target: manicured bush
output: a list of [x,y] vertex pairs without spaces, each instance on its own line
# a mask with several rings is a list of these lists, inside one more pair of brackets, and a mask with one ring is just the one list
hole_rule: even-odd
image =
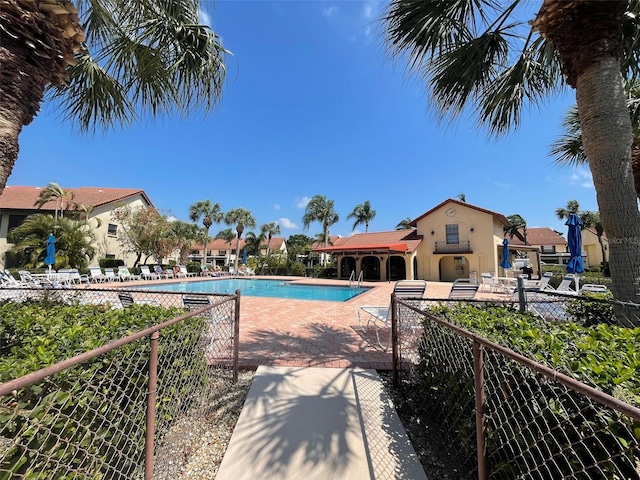
[[[147,387],[149,340],[144,338],[22,389],[13,396],[0,398],[0,437],[15,439],[15,445],[2,460],[0,471],[31,478],[131,478],[131,472],[139,471],[144,437],[145,394]],[[0,382],[8,381],[184,313],[184,309],[137,305],[122,310],[115,310],[105,306],[82,306],[48,302],[24,303],[0,303]],[[167,422],[196,397],[198,389],[204,386],[206,366],[204,358],[196,356],[185,365],[184,359],[175,354],[177,347],[197,346],[203,327],[203,320],[196,317],[162,331],[159,346],[158,392],[157,417]],[[26,454],[25,447],[43,454],[39,455]],[[162,421],[158,429],[158,436],[163,434]]]
[[120,266],[124,266],[125,262],[121,259],[109,258],[101,258],[98,263],[101,268],[116,268]]
[[[638,444],[640,424],[590,400],[580,393],[569,390],[554,382],[541,381],[535,372],[487,350],[490,368],[485,374],[488,383],[494,387],[487,390],[487,448],[492,475],[501,478],[515,478],[541,459],[535,458],[540,435],[547,434],[545,448],[556,461],[544,464],[550,478],[564,478],[572,475],[576,466],[566,463],[567,451],[572,450],[572,461],[587,466],[611,464],[627,478],[637,478]],[[640,406],[640,378],[638,374],[640,343],[640,328],[626,328],[602,323],[591,327],[576,323],[550,323],[530,314],[503,307],[491,306],[478,307],[466,305],[453,308],[441,306],[431,308],[429,312],[599,389],[630,404]],[[474,392],[470,368],[471,363],[469,343],[452,331],[436,326],[427,317],[423,340],[420,344],[419,379],[426,403],[436,406],[449,417],[449,431],[456,432],[460,447],[470,455],[474,454],[473,435],[475,431],[473,416],[455,412],[473,412]],[[586,479],[597,474],[587,469]],[[588,440],[597,437],[597,442]]]

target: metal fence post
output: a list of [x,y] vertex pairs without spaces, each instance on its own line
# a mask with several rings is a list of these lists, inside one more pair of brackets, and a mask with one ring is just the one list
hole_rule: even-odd
[[397,302],[395,293],[391,293],[391,333],[392,355],[392,383],[395,387],[399,386],[398,371],[399,366],[398,343],[398,327]]
[[519,308],[521,312],[527,311],[526,310],[526,299],[524,279],[521,275],[517,279],[518,296],[519,302]]
[[147,401],[146,422],[145,455],[144,476],[145,480],[153,480],[154,452],[155,420],[156,409],[157,387],[158,355],[159,331],[154,331],[150,337],[150,348],[148,374],[148,384]]
[[474,371],[475,401],[476,419],[476,432],[478,465],[478,480],[488,480],[485,437],[485,407],[486,397],[485,399],[483,352],[482,346],[474,338],[473,343]]
[[240,305],[241,293],[238,288],[235,292],[236,297],[234,307],[235,307],[234,316],[234,334],[233,357],[233,381],[234,383],[238,381],[239,359],[239,347],[240,325]]

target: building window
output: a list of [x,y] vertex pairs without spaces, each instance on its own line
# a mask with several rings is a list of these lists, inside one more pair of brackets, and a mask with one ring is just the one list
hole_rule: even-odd
[[555,246],[542,246],[541,249],[541,253],[548,254],[554,254],[556,253],[556,249]]
[[117,225],[109,223],[108,226],[108,236],[116,236],[117,232]]
[[218,255],[221,256],[226,256],[226,250],[219,250],[219,251]]
[[105,258],[110,259],[114,259],[116,258],[115,254],[105,254]]
[[8,233],[12,231],[15,228],[19,226],[23,223],[27,216],[28,215],[9,215],[8,228]]
[[447,224],[446,227],[446,243],[449,244],[459,244],[459,233],[458,224]]

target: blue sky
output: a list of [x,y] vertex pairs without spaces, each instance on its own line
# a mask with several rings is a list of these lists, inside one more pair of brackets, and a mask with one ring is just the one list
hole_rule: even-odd
[[[318,193],[333,200],[341,221],[332,227],[331,234],[352,235],[352,221],[346,218],[356,205],[368,200],[377,212],[369,231],[391,230],[405,217],[415,218],[441,202],[464,192],[469,203],[508,215],[519,213],[531,227],[546,226],[565,232],[566,227],[555,218],[554,210],[578,199],[582,210],[598,210],[589,169],[558,168],[548,154],[550,144],[559,136],[562,117],[574,100],[574,92],[568,89],[539,108],[526,110],[519,131],[498,140],[491,139],[466,117],[452,124],[438,121],[419,80],[407,74],[403,64],[393,64],[386,55],[377,21],[385,4],[372,1],[222,1],[206,4],[207,17],[233,55],[228,58],[228,76],[221,105],[205,116],[201,114],[188,118],[164,118],[103,134],[83,137],[73,125],[63,122],[52,106],[45,103],[39,116],[21,133],[19,158],[7,184],[43,186],[53,181],[66,188],[86,186],[142,188],[161,211],[187,221],[189,205],[203,199],[219,203],[223,211],[241,207],[251,210],[259,226],[275,220],[281,225],[281,236],[303,233],[313,236],[322,230],[317,222],[304,232],[301,220],[307,200]],[[226,226],[213,225],[212,235]]]

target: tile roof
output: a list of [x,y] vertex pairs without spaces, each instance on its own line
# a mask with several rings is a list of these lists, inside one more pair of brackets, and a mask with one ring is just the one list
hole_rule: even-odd
[[[550,228],[546,227],[534,227],[527,229],[527,243],[530,245],[542,246],[547,245],[566,245],[566,239]],[[514,245],[524,245],[524,241],[518,238],[515,235],[513,239],[508,237],[510,243]]]
[[[230,250],[230,243],[223,239],[212,239],[207,245],[208,250]],[[270,250],[279,249],[285,241],[285,237],[272,237],[270,244]],[[199,243],[200,244],[195,244],[190,248],[193,250],[203,250],[203,244]],[[231,241],[231,250],[235,251],[236,245],[236,239]],[[240,249],[244,248],[246,243],[244,239],[240,239]],[[262,248],[266,248],[267,241],[266,238],[262,244]]]
[[[90,206],[96,207],[120,201],[132,196],[139,194],[147,201],[150,206],[153,206],[150,200],[142,189],[121,188],[87,187],[70,188],[61,187],[64,189],[74,192],[74,197],[73,202]],[[0,197],[0,209],[31,210],[38,210],[34,205],[44,187],[22,186],[6,186]],[[56,201],[50,201],[43,205],[42,210],[52,211],[56,209]]]
[[503,214],[482,208],[468,203],[453,199],[449,198],[418,217],[410,222],[410,226],[417,226],[417,222],[423,218],[429,215],[438,209],[449,203],[453,203],[461,206],[469,208],[491,215],[495,217],[504,225],[510,227],[512,224]]
[[359,246],[387,245],[391,244],[406,243],[407,247],[407,253],[413,252],[421,242],[423,238],[423,235],[418,235],[414,229],[409,229],[405,230],[397,230],[382,232],[356,234],[349,237],[341,237],[338,241],[334,241],[334,247],[341,247],[348,252],[350,247],[355,248]]

